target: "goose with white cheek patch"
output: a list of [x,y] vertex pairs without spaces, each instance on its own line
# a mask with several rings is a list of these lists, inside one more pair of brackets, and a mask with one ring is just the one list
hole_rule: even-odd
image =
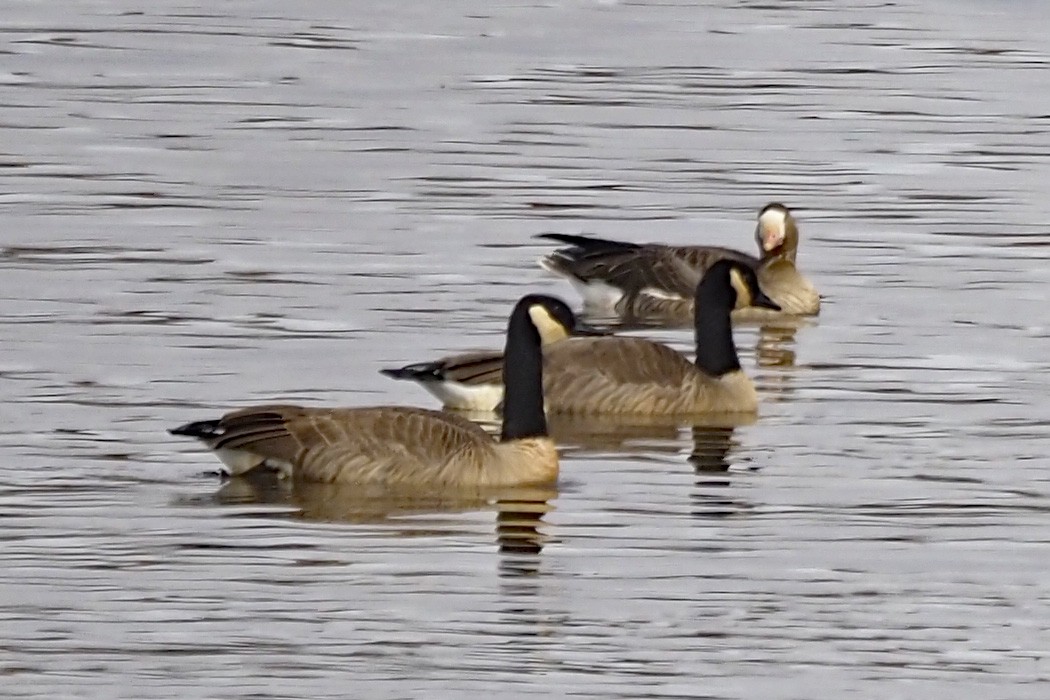
[[[619,336],[587,337],[567,337],[543,347],[544,394],[547,410],[551,414],[665,416],[695,416],[701,414],[754,414],[758,406],[758,398],[753,382],[742,370],[733,339],[730,314],[734,308],[756,306],[776,311],[779,306],[764,294],[751,267],[735,261],[723,260],[712,265],[694,291],[696,356],[693,362],[667,345],[642,338]],[[488,375],[483,382],[489,392],[499,392],[498,376]]]
[[194,422],[169,430],[172,434],[197,438],[214,451],[231,475],[240,475],[258,469],[273,470],[288,478],[317,482],[346,483],[401,488],[480,488],[556,482],[559,469],[557,451],[548,434],[543,402],[541,329],[560,323],[557,317],[565,303],[550,296],[527,295],[518,302],[510,316],[506,337],[504,374],[506,385],[501,438],[496,442],[479,427],[460,416],[413,407],[389,406],[346,408],[312,408],[289,405],[264,405],[234,411],[217,419]]

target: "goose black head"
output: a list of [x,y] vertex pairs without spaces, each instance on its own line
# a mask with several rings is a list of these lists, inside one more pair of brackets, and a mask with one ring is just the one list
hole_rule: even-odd
[[722,307],[730,310],[753,306],[767,308],[777,311],[781,310],[781,306],[767,296],[761,288],[755,271],[749,265],[729,260],[721,260],[714,264],[703,277],[697,289],[697,306],[714,307]]
[[602,333],[579,320],[568,305],[559,298],[547,295],[531,294],[522,298],[519,302],[519,306],[524,306],[527,310],[529,318],[539,334],[541,341],[544,345],[574,335],[601,335]]

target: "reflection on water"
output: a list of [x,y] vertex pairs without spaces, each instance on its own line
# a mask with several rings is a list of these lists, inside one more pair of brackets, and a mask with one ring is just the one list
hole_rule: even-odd
[[[388,524],[393,532],[403,536],[422,537],[455,532],[455,523],[443,516],[470,511],[495,511],[495,540],[501,552],[508,555],[540,555],[546,537],[541,530],[543,516],[552,509],[551,501],[558,497],[557,486],[525,486],[480,490],[473,489],[450,492],[424,492],[412,491],[397,493],[351,484],[324,484],[278,478],[274,473],[262,472],[225,480],[214,496],[215,502],[226,505],[267,505],[281,508],[283,516],[317,522],[360,524]],[[500,566],[507,572],[527,573],[536,561],[515,556]],[[278,511],[267,511],[271,517],[278,515]]]
[[[557,445],[569,454],[576,452],[589,452],[642,455],[656,453],[676,454],[681,450],[682,434],[684,423],[681,417],[636,415],[628,416],[551,414],[548,418],[548,428]],[[708,419],[714,422],[724,420],[750,422],[753,418],[747,415],[732,418],[714,417]]]
[[[60,21],[49,3],[6,3],[0,120],[9,136],[0,159],[0,392],[1,626],[8,632],[0,662],[4,698],[392,697],[509,695],[574,698],[969,697],[975,688],[1014,698],[1043,698],[1050,633],[1046,585],[1050,374],[1045,349],[1046,230],[1050,143],[1045,3],[906,0],[901,2],[503,3],[137,3],[64,3]],[[757,420],[740,425],[550,420],[564,459],[557,491],[383,500],[284,483],[218,483],[199,474],[215,460],[164,432],[188,414],[272,401],[326,405],[427,404],[418,389],[381,378],[379,368],[501,342],[510,305],[527,291],[579,298],[534,263],[551,248],[533,237],[550,232],[752,249],[755,210],[767,201],[785,200],[806,230],[798,265],[830,301],[808,324],[737,324],[733,335],[762,400]],[[607,318],[607,325],[693,352],[691,328],[629,327]]]
[[[621,415],[548,413],[547,420],[549,434],[564,454],[583,453],[607,453],[643,455],[649,453],[679,453],[684,433],[690,426],[698,431],[704,428],[731,430],[738,426],[751,425],[757,420],[754,414],[716,414],[687,417],[672,415]],[[474,421],[495,437],[499,433],[501,418],[496,412],[450,411]]]
[[760,367],[794,367],[796,359],[796,335],[801,325],[812,325],[813,321],[805,320],[788,320],[776,324],[768,323],[761,325],[755,352],[757,362]]
[[693,449],[688,460],[694,467],[698,475],[728,471],[730,466],[728,459],[730,451],[736,444],[733,439],[735,427],[705,426],[692,426]]
[[439,513],[454,513],[468,511],[509,508],[516,504],[544,503],[544,508],[523,507],[530,511],[547,512],[546,502],[557,497],[556,486],[524,486],[495,489],[467,489],[451,491],[414,491],[395,492],[353,484],[328,484],[278,478],[274,473],[266,472],[238,478],[225,479],[214,497],[219,504],[263,504],[289,507],[289,515],[309,521],[357,523],[378,523],[412,517],[416,523],[421,522],[416,516]]
[[695,487],[691,495],[693,503],[691,513],[694,517],[715,519],[741,516],[750,512],[754,507],[734,489],[734,475],[729,473],[733,465],[732,452],[740,447],[739,441],[734,437],[735,427],[694,426],[692,430],[693,449],[688,459],[695,469]]
[[775,324],[763,324],[758,330],[754,353],[757,367],[753,373],[756,385],[765,404],[781,401],[790,401],[797,389],[799,372],[796,367],[798,340],[799,332],[814,324],[810,319],[781,320]]

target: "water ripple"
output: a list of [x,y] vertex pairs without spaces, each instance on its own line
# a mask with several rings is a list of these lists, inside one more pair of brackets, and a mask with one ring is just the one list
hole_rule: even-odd
[[[0,154],[4,231],[0,246],[1,513],[0,616],[5,697],[222,698],[452,695],[633,698],[869,697],[883,695],[1044,697],[1047,671],[1046,517],[1050,502],[1044,266],[1048,138],[1044,78],[1049,57],[1038,3],[756,1],[686,5],[605,3],[415,6],[259,3],[243,8],[117,2],[68,7],[59,22],[32,2],[7,8],[0,122],[14,138]],[[551,419],[564,458],[558,488],[454,498],[381,498],[277,481],[220,481],[213,457],[165,432],[188,419],[258,402],[433,405],[419,388],[380,377],[378,368],[471,348],[499,347],[508,307],[527,290],[575,296],[534,264],[550,247],[533,239],[540,232],[585,233],[637,241],[702,242],[751,249],[756,209],[771,200],[786,200],[801,222],[800,264],[825,296],[819,320],[736,329],[741,357],[763,400],[757,420],[694,425]],[[688,354],[694,345],[689,329],[624,328],[617,331],[657,338]]]

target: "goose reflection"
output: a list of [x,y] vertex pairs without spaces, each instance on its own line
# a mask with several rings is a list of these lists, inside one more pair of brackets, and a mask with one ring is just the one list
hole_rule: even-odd
[[680,439],[681,421],[673,417],[662,416],[577,415],[569,414],[551,414],[548,420],[548,431],[563,453],[613,452],[622,455],[661,453],[673,454],[681,449]]
[[[661,453],[674,454],[681,450],[681,432],[690,422],[677,416],[661,416],[605,414],[568,414],[550,413],[547,417],[548,432],[562,454],[597,453],[613,452],[622,455]],[[450,410],[455,413],[475,422],[488,432],[498,434],[501,419],[498,413],[486,412]],[[753,416],[743,415],[742,420],[754,420]]]
[[759,367],[794,367],[796,360],[796,334],[801,326],[811,324],[813,321],[790,319],[773,323],[767,323],[760,326],[756,348],[756,357]]
[[756,360],[759,370],[755,376],[755,383],[765,401],[787,401],[794,392],[794,379],[796,360],[796,336],[799,329],[814,323],[811,319],[794,319],[789,318],[764,324],[759,329],[756,350]]
[[726,429],[732,431],[735,427],[754,423],[757,417],[752,414],[712,414],[687,417],[677,416],[640,416],[560,415],[555,414],[549,418],[549,430],[557,445],[566,452],[614,452],[620,455],[681,454],[685,434],[691,429],[695,431]]
[[539,570],[540,555],[548,537],[541,528],[543,524],[542,519],[553,508],[549,502],[558,494],[527,494],[529,498],[521,498],[522,494],[514,495],[507,494],[494,503],[497,510],[496,523],[496,537],[501,556],[499,566],[501,575],[511,577],[536,575]]
[[693,465],[696,476],[695,485],[692,495],[694,517],[705,518],[725,518],[743,515],[754,509],[751,503],[735,495],[732,490],[734,475],[730,472],[733,451],[740,446],[735,436],[736,425],[709,426],[694,426],[692,430],[693,448],[688,460]]
[[688,460],[693,466],[697,475],[716,474],[726,472],[730,469],[729,454],[731,450],[737,443],[733,438],[737,426],[692,426],[693,448]]
[[561,450],[566,453],[613,453],[618,456],[631,455],[642,457],[660,453],[667,455],[680,455],[688,444],[688,461],[695,473],[694,488],[691,497],[693,504],[692,514],[697,517],[712,518],[730,517],[750,512],[752,504],[734,495],[732,488],[734,478],[740,478],[730,470],[734,463],[733,455],[740,445],[735,433],[738,427],[754,424],[757,416],[733,414],[711,415],[687,418],[668,416],[631,417],[607,416],[567,416],[554,414],[550,417],[549,430]]
[[[682,452],[683,434],[692,429],[693,447],[689,460],[695,464],[699,462],[711,465],[710,471],[725,471],[724,458],[730,447],[734,428],[754,424],[758,417],[753,414],[708,414],[693,416],[659,415],[579,414],[563,414],[553,413],[548,416],[548,431],[561,451],[567,454],[580,453],[615,453],[619,455],[676,454]],[[500,418],[497,413],[454,411],[491,431],[498,431]]]
[[330,484],[282,479],[271,473],[252,474],[227,480],[215,495],[215,501],[223,505],[250,504],[286,507],[285,517],[315,522],[361,524],[388,524],[397,527],[396,534],[407,537],[443,535],[462,528],[442,517],[427,521],[425,517],[490,510],[496,512],[495,526],[496,542],[501,553],[515,556],[515,566],[522,569],[521,555],[530,555],[533,559],[530,565],[534,568],[548,536],[542,532],[543,516],[554,508],[550,503],[558,496],[557,485],[521,486],[479,490],[423,491],[392,491],[349,484]]

